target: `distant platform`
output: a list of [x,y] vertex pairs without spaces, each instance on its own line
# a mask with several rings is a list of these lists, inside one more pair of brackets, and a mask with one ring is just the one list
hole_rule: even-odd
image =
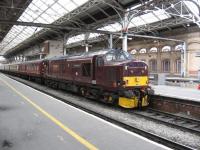
[[0,74],[0,121],[1,119],[0,128],[0,149],[29,150],[67,150],[65,149],[74,150],[90,149],[95,150],[95,149],[108,150],[135,150],[133,149],[147,150],[151,149],[158,150],[163,150],[170,149],[160,144],[156,143],[141,136],[119,127],[101,119],[76,108],[75,108],[56,99],[31,88],[25,85]]
[[181,99],[194,101],[196,102],[200,102],[200,90],[196,89],[187,88],[183,87],[170,86],[166,85],[151,85],[154,90],[155,94],[155,95],[159,95],[169,97]]

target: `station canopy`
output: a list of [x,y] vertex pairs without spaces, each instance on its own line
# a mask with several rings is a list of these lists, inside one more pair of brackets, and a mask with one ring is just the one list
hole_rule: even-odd
[[[53,23],[54,21],[67,14],[84,4],[88,2],[90,0],[45,0],[33,0],[25,10],[19,18],[18,21],[25,22],[29,22],[49,24]],[[2,54],[9,50],[13,48],[28,38],[32,36],[43,28],[39,27],[21,26],[14,25],[9,31],[0,44],[0,53]],[[170,13],[163,9],[156,9],[153,11],[144,10],[144,12],[141,16],[132,17],[128,26],[128,28],[131,28],[138,27],[158,22],[171,18],[172,16]],[[122,26],[120,21],[116,21],[116,22],[109,24],[102,24],[102,26],[96,29],[99,30],[117,32],[122,30]],[[85,34],[80,33],[80,34],[72,36],[68,39],[66,44],[70,44],[76,42],[84,40],[85,36]],[[192,12],[197,14],[199,17],[199,13],[197,7],[192,3],[188,1],[185,1],[185,3]],[[102,34],[94,33],[90,33],[88,38],[92,38],[97,37]],[[141,4],[137,5],[130,8],[129,7],[129,11],[133,10],[140,6]],[[194,1],[198,2],[200,1],[196,0]]]
[[[78,7],[88,1],[89,0],[78,0],[80,1],[72,0],[33,0],[23,13],[18,20],[19,21],[29,22],[42,23],[50,24],[65,14],[70,12]],[[14,25],[10,30],[1,43],[0,47],[1,51],[5,51],[10,49],[14,47],[35,33],[42,29],[43,28],[35,27],[30,27],[18,26]]]

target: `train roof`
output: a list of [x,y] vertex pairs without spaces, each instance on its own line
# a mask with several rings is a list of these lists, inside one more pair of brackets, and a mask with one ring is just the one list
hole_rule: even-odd
[[86,58],[90,58],[96,55],[103,55],[109,52],[109,51],[116,50],[114,49],[102,49],[104,50],[96,51],[85,52],[81,54],[73,54],[65,56],[57,56],[47,59],[48,60],[54,60],[69,59],[77,59]]
[[[57,56],[49,58],[44,59],[36,60],[21,62],[14,63],[10,64],[6,64],[9,65],[26,64],[30,63],[34,63],[41,62],[47,60],[47,61],[50,60],[50,61],[53,60],[61,60],[66,59],[70,60],[81,59],[89,59],[93,58],[93,56],[105,55],[107,53],[114,53],[112,54],[117,55],[123,52],[122,51],[121,49],[102,49],[104,50],[95,51],[85,52],[81,54],[75,54],[64,56]],[[119,61],[118,63],[120,63]]]
[[14,65],[23,64],[34,63],[41,62],[45,59],[39,59],[41,60],[36,60],[28,61],[18,62],[5,64],[3,65]]
[[45,60],[46,59],[40,59],[38,60],[26,61],[23,63],[28,63],[37,62],[41,62]]

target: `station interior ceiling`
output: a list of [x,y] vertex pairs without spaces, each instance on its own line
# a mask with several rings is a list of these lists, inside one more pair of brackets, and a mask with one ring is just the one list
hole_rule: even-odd
[[65,45],[69,47],[75,43],[82,43],[82,41],[95,40],[103,36],[107,36],[111,34],[119,37],[125,33],[144,35],[159,36],[159,30],[170,30],[177,27],[196,26],[200,27],[200,0],[118,0],[78,0],[80,1],[72,0],[50,0],[46,1],[42,0],[2,0],[0,3],[0,55],[7,57],[14,55],[21,50],[25,49],[35,44],[51,39],[65,39]]

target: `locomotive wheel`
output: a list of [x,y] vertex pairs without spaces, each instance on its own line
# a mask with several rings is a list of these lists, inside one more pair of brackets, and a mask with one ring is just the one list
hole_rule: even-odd
[[86,95],[86,90],[84,88],[80,88],[80,94],[85,97]]
[[117,95],[112,95],[113,101],[113,105],[116,106],[120,106],[118,105],[119,101],[119,96]]

